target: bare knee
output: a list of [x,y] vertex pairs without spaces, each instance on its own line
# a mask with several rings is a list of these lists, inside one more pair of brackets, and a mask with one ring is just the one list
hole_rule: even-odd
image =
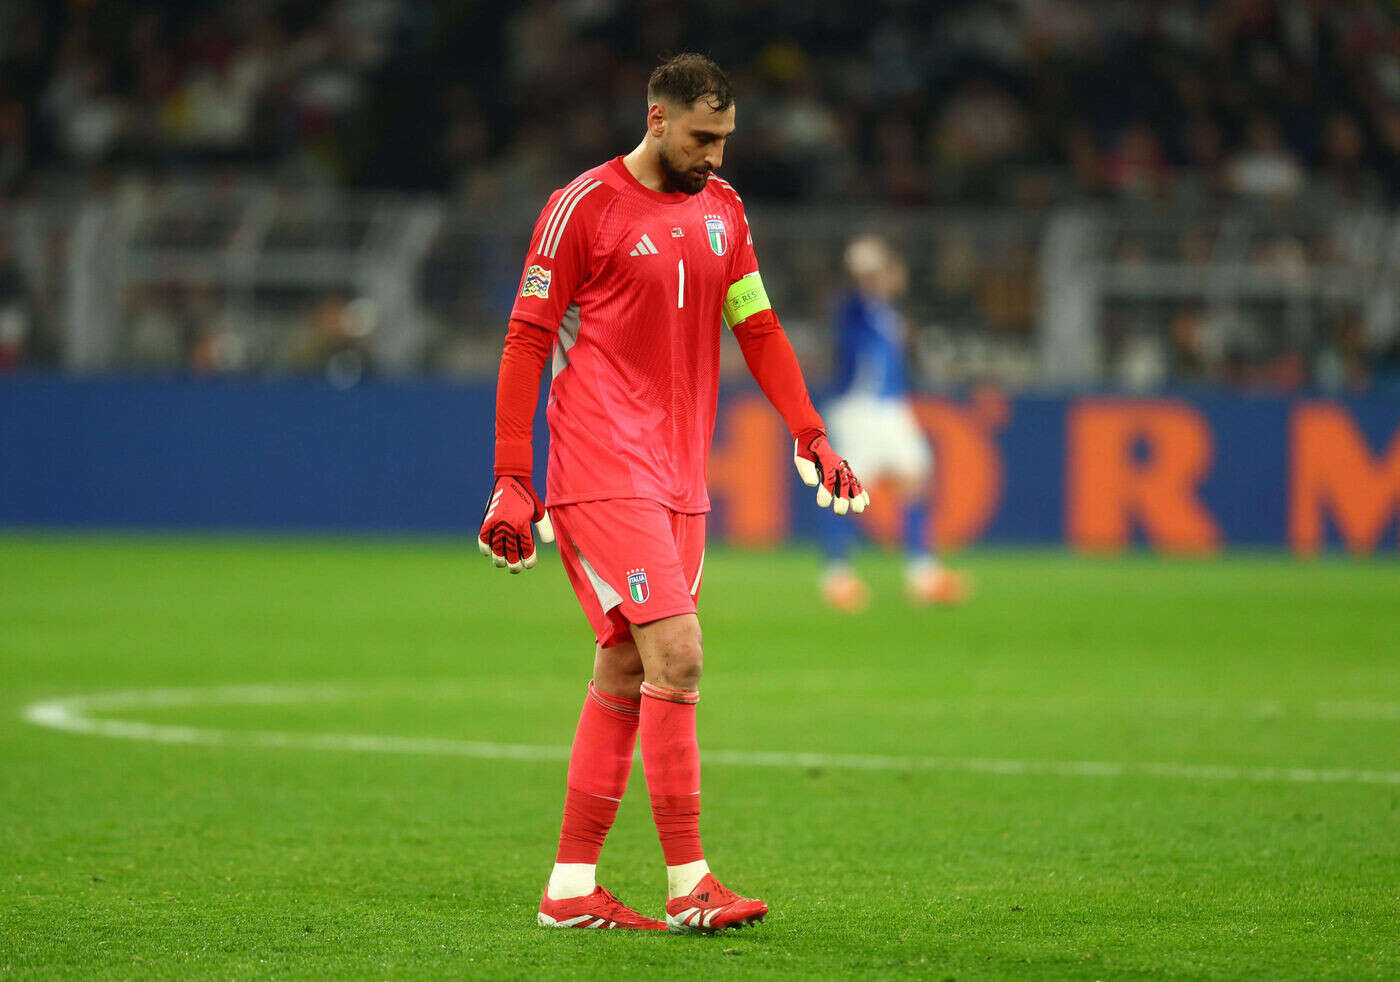
[[703,667],[703,655],[700,635],[697,630],[690,636],[673,639],[663,648],[655,676],[649,680],[662,687],[693,692],[698,689]]
[[605,648],[599,647],[595,650],[595,661],[593,677],[594,688],[605,694],[633,701],[640,701],[640,687],[645,675],[642,661],[635,644],[629,641]]
[[703,667],[702,635],[698,621],[693,615],[671,618],[642,627],[638,642],[647,681],[666,688],[690,691],[698,689]]

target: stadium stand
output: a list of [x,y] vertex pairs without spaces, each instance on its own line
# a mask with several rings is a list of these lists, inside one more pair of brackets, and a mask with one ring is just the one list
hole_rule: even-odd
[[724,169],[752,206],[766,277],[805,358],[823,352],[828,297],[805,284],[836,281],[840,248],[853,231],[880,227],[907,253],[922,375],[931,383],[1082,384],[1148,391],[1167,385],[1222,385],[1284,391],[1392,386],[1400,372],[1400,222],[1400,28],[1384,2],[1106,2],[863,4],[541,2],[426,5],[388,1],[98,4],[13,0],[0,15],[0,367],[52,366],[80,372],[321,373],[346,385],[373,373],[474,375],[491,370],[518,269],[528,219],[550,188],[635,142],[641,83],[658,52],[701,47],[732,69],[740,92],[740,127]]

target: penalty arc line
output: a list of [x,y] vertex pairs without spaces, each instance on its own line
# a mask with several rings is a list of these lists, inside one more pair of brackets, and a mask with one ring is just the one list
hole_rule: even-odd
[[[351,693],[333,687],[261,686],[221,686],[203,689],[156,689],[93,694],[30,703],[21,714],[28,723],[44,728],[78,734],[170,744],[379,753],[527,761],[563,761],[569,759],[570,747],[376,734],[312,733],[265,730],[230,730],[97,717],[92,712],[216,705],[265,705],[346,699]],[[1400,771],[1336,768],[1219,765],[1154,762],[1071,761],[778,751],[714,750],[702,752],[703,764],[797,770],[830,769],[875,772],[952,772],[1012,776],[1052,776],[1098,778],[1147,777],[1261,783],[1306,783],[1400,785]]]

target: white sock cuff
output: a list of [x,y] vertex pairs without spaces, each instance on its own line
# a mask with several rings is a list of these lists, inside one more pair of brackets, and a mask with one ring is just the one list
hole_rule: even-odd
[[668,891],[668,900],[688,895],[710,870],[706,861],[702,859],[696,861],[667,867]]
[[550,875],[547,891],[550,899],[559,900],[582,896],[592,893],[596,886],[596,865],[581,863],[556,863]]

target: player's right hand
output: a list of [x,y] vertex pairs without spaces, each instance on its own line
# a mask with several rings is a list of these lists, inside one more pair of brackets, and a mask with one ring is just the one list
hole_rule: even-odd
[[495,566],[515,574],[535,566],[538,558],[531,527],[533,521],[541,542],[554,542],[554,532],[543,503],[535,492],[529,479],[509,475],[498,477],[485,510],[478,537],[478,546],[482,554],[491,557]]
[[869,505],[870,497],[849,467],[847,461],[834,451],[823,431],[814,429],[800,433],[794,444],[794,463],[799,475],[806,485],[817,488],[817,504],[821,507],[831,507],[836,514],[843,515],[849,511],[859,514]]

